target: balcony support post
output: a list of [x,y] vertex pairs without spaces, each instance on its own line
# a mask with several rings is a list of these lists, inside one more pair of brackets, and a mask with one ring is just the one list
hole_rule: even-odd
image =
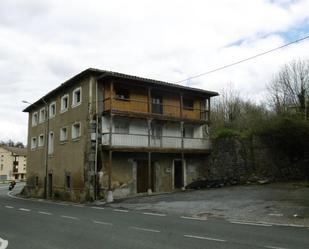
[[152,194],[152,184],[151,182],[152,178],[151,163],[151,152],[148,152],[148,188],[147,192],[149,196],[150,195]]
[[113,80],[111,80],[110,85],[110,112],[112,112],[112,107],[114,95],[114,85]]
[[113,202],[113,196],[111,184],[112,178],[112,150],[109,150],[109,155],[108,172],[108,189],[106,201],[109,202]]
[[180,123],[181,140],[181,148],[183,151],[184,147],[184,123],[182,120]]
[[184,117],[183,116],[183,95],[181,92],[180,97],[180,118]]
[[149,115],[152,111],[151,110],[152,99],[151,101],[151,88],[150,87],[146,88],[148,89],[148,99],[147,97],[148,103],[148,113]]
[[151,119],[147,119],[148,129],[148,147],[152,146],[151,145],[151,124],[152,120]]
[[185,164],[184,158],[184,154],[182,151],[181,155],[182,169],[183,174],[182,185],[182,190],[185,190],[185,181],[186,177],[185,173],[186,175]]
[[114,114],[112,114],[110,115],[109,126],[109,146],[111,147],[113,145],[112,140],[112,134],[113,122]]

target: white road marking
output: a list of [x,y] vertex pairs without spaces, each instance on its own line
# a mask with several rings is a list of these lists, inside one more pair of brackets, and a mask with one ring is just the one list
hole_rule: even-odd
[[71,219],[78,220],[78,218],[76,217],[71,216],[61,215],[62,218]]
[[76,205],[71,205],[75,207],[79,207],[82,208],[86,206],[82,204],[81,204],[74,204]]
[[138,227],[132,226],[133,227],[129,227],[132,229],[144,231],[149,232],[160,233],[160,231],[158,230],[151,229]]
[[274,249],[288,249],[286,248],[280,247],[272,246],[264,246],[265,248]]
[[50,203],[63,206],[67,206],[70,204],[58,202],[48,202]]
[[38,211],[39,214],[49,215],[53,215],[52,214],[48,212]]
[[239,221],[229,220],[230,223],[234,224],[249,225],[258,226],[271,227],[272,225],[273,224],[259,223],[247,222],[243,221]]
[[282,217],[284,215],[281,213],[271,213],[267,215],[272,216]]
[[184,237],[193,238],[197,239],[208,240],[222,242],[226,242],[226,240],[216,238],[206,237],[201,236],[189,235],[184,235]]
[[1,238],[0,239],[0,249],[6,249],[8,245],[8,241]]
[[18,209],[21,211],[30,212],[31,210],[30,209],[20,208]]
[[5,206],[6,208],[13,209],[15,207],[11,206]]
[[105,208],[101,207],[94,207],[96,206],[90,208],[94,209],[103,210]]
[[118,212],[122,212],[126,213],[130,211],[122,209],[113,209],[113,211]]
[[114,224],[106,222],[105,222],[94,220],[93,219],[93,223],[97,224],[108,225],[112,226]]
[[203,218],[199,217],[201,218],[195,217],[182,216],[179,218],[186,219],[195,220],[199,220],[203,221],[207,220],[206,216],[205,218]]
[[145,215],[158,216],[166,216],[166,214],[159,213],[155,213],[143,212],[145,213],[141,213]]

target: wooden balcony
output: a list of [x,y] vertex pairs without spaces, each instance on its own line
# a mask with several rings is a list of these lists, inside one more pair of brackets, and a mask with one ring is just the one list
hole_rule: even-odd
[[192,107],[181,107],[181,103],[177,104],[170,104],[167,102],[174,102],[176,101],[164,100],[163,99],[163,103],[151,103],[147,100],[131,99],[120,99],[116,97],[108,98],[103,99],[103,113],[111,113],[125,116],[138,117],[149,117],[158,119],[175,120],[182,120],[194,122],[209,122],[209,109],[201,108],[199,104],[196,104]]

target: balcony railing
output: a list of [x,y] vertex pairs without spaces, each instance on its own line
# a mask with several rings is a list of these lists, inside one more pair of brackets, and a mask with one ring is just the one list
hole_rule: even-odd
[[[102,145],[109,145],[119,147],[140,147],[138,148],[147,147],[155,148],[178,149],[182,149],[182,138],[183,140],[183,149],[198,149],[203,150],[210,149],[210,143],[209,139],[203,138],[185,138],[169,136],[159,136],[161,137],[154,136],[150,136],[150,137],[146,134],[127,134],[113,133],[110,135],[110,133],[102,133]],[[110,142],[110,138],[111,136],[111,144]]]
[[103,100],[103,107],[104,111],[107,111],[130,112],[142,114],[146,114],[159,117],[163,117],[178,118],[187,119],[209,121],[209,110],[205,110],[200,108],[181,108],[180,105],[176,105],[163,103],[151,103],[149,104],[147,100],[129,99],[121,99],[114,97],[112,99],[109,97]]

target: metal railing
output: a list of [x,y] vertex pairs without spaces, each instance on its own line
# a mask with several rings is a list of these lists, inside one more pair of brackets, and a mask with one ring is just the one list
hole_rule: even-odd
[[182,138],[183,140],[183,149],[210,149],[210,143],[209,139],[203,138],[185,138],[170,136],[154,136],[150,135],[150,137],[146,134],[130,134],[112,133],[111,137],[112,140],[110,144],[110,133],[102,133],[102,144],[107,145],[123,147],[146,147],[165,148],[182,149]]
[[144,114],[151,114],[155,116],[169,117],[191,119],[209,121],[209,110],[204,110],[200,108],[183,108],[181,109],[180,105],[176,105],[163,103],[151,103],[149,104],[147,100],[129,99],[121,99],[114,97],[112,99],[110,97],[103,99],[103,111],[107,111],[111,110],[110,106],[112,105],[112,111],[132,112]]

